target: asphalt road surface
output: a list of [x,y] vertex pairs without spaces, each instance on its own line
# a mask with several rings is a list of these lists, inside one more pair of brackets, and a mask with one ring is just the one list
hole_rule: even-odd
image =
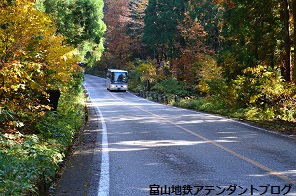
[[99,117],[99,128],[96,152],[96,159],[100,162],[97,169],[97,173],[93,173],[93,179],[96,183],[98,192],[91,191],[90,195],[132,196],[153,195],[296,195],[296,144],[295,139],[251,126],[243,123],[219,116],[159,104],[136,96],[128,92],[110,92],[106,90],[106,83],[105,79],[86,74],[84,84]]

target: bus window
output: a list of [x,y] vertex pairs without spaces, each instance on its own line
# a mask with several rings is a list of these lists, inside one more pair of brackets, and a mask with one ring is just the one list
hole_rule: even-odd
[[127,83],[127,73],[123,72],[113,72],[112,74],[111,81],[116,83],[120,83],[124,82],[122,83]]

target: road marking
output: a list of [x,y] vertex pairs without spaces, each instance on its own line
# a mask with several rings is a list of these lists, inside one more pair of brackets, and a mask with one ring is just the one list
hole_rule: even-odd
[[99,112],[101,125],[102,125],[102,155],[101,168],[99,184],[98,191],[98,196],[108,196],[109,194],[109,178],[110,180],[109,171],[109,160],[108,141],[107,130],[104,118],[100,109],[96,106],[97,111]]
[[235,156],[260,168],[266,171],[270,173],[268,174],[274,175],[286,181],[287,182],[296,186],[296,181],[282,174],[281,172],[275,171],[272,169],[255,161],[236,152],[230,149],[225,147],[214,141],[202,136],[201,135],[194,132],[171,121],[159,115],[158,115],[146,110],[134,105],[130,104],[119,98],[110,93],[113,97],[138,109],[154,116],[157,118],[162,120],[181,129],[186,132],[191,134],[203,140],[208,142],[217,147]]
[[[99,122],[97,123],[101,123],[101,127],[102,137],[102,151],[100,176],[98,188],[98,196],[108,196],[109,194],[109,184],[110,179],[109,168],[109,157],[108,142],[107,129],[105,121],[102,113],[100,109],[96,106],[96,112],[99,113]],[[93,100],[89,94],[90,101],[91,100],[93,104],[94,105],[95,105]]]
[[228,119],[234,122],[248,127],[259,130],[269,133],[275,134],[280,136],[283,137],[284,137],[292,139],[296,139],[296,137],[295,137],[296,135],[287,135],[283,134],[279,132],[274,131],[270,131],[270,130],[258,127],[242,122],[232,119]]

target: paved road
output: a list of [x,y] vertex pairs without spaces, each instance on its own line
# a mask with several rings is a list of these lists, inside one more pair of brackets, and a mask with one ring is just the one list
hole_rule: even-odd
[[[95,159],[101,161],[97,169],[94,169],[92,185],[98,188],[89,190],[89,195],[133,196],[150,195],[171,195],[284,195],[296,195],[296,142],[291,138],[273,133],[218,116],[173,107],[152,102],[138,97],[128,92],[110,92],[106,90],[105,80],[91,75],[85,75],[85,84],[92,102],[95,107],[100,119],[100,126]],[[99,194],[94,190],[99,189]]]

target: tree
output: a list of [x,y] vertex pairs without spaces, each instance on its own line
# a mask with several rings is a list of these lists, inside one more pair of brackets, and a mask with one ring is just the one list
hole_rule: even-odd
[[296,45],[296,34],[295,30],[296,22],[296,4],[295,0],[283,0],[282,6],[283,12],[282,16],[284,23],[284,32],[285,38],[284,42],[285,48],[285,54],[284,58],[285,66],[285,71],[284,76],[286,81],[291,81],[295,80],[296,81]]
[[[284,27],[283,12],[280,8],[281,3],[277,0],[254,1],[244,0],[234,0],[234,5],[229,9],[224,4],[223,26],[223,30],[221,34],[221,39],[223,43],[222,47],[219,53],[219,60],[221,65],[223,65],[226,77],[233,80],[237,75],[242,74],[242,70],[248,67],[254,67],[260,64],[274,69],[286,67],[282,65],[285,42],[283,27]],[[225,64],[225,60],[230,54],[234,59],[235,64]],[[231,71],[232,75],[228,75]]]
[[[248,67],[253,67],[259,64],[276,69],[281,69],[282,75],[286,81],[293,81],[293,72],[295,65],[295,55],[292,54],[295,46],[295,31],[293,31],[295,20],[295,5],[295,0],[268,0],[260,1],[238,0],[233,0],[233,6],[229,8],[225,6],[224,1],[219,3],[224,7],[223,24],[223,30],[220,38],[223,40],[223,47],[219,54],[222,60],[224,55],[228,55],[229,52],[233,54],[240,66],[235,68],[234,67],[236,75],[241,73],[242,70]],[[236,76],[233,74],[232,78]]]
[[156,58],[157,54],[159,60],[168,60],[172,58],[177,56],[178,52],[174,49],[174,44],[179,41],[180,36],[178,35],[177,26],[179,22],[183,20],[184,16],[185,6],[185,1],[183,0],[176,1],[158,0],[149,0],[148,5],[145,11],[145,16],[144,20],[145,22],[144,33],[142,41],[153,51],[153,58]]
[[292,69],[291,65],[292,61],[291,50],[290,29],[290,11],[289,4],[288,0],[283,0],[283,18],[282,16],[284,23],[284,36],[285,34],[284,43],[285,52],[284,57],[284,68],[285,70],[283,75],[287,82],[292,80]]
[[293,66],[294,64],[293,71],[293,80],[295,80],[296,82],[296,0],[290,0],[292,1],[292,5],[293,19],[292,17],[293,25],[293,35],[294,51],[294,57]]
[[295,80],[296,82],[296,0],[292,0],[292,5],[293,19],[292,17],[293,25],[293,33],[294,37],[293,35],[294,51],[294,57],[293,66],[294,64],[293,71],[293,80]]
[[219,51],[220,47],[220,34],[222,29],[222,25],[223,7],[218,3],[212,2],[214,1],[202,0],[203,1],[197,0],[193,0],[188,2],[188,8],[190,11],[190,17],[199,22],[200,22],[204,29],[207,33],[206,38],[206,45],[212,49],[216,53]]
[[50,13],[53,14],[55,21],[57,25],[57,32],[67,37],[67,42],[75,47],[79,49],[84,60],[92,63],[96,60],[99,60],[103,51],[103,36],[106,29],[106,26],[102,20],[104,15],[103,12],[104,3],[103,0],[71,0],[67,1],[57,0],[45,0],[44,3],[46,13]]
[[183,44],[175,43],[176,46],[180,52],[178,58],[175,58],[172,63],[173,65],[173,71],[176,73],[178,80],[184,81],[192,85],[196,85],[199,76],[198,69],[198,63],[204,60],[205,56],[209,56],[212,53],[211,50],[206,47],[206,39],[207,34],[202,25],[200,21],[196,21],[190,16],[189,11],[185,13],[185,17],[183,21],[178,24],[177,28],[184,42]]
[[141,1],[130,1],[129,5],[130,11],[131,9],[130,16],[130,20],[128,21],[127,28],[127,34],[130,38],[131,40],[130,47],[133,52],[132,58],[139,58],[144,59],[146,58],[146,54],[147,52],[145,44],[141,41],[144,34],[144,28],[145,24],[144,22],[145,10],[147,6],[148,2],[148,0],[145,0]]
[[18,128],[21,131],[32,131],[31,126],[34,125],[40,116],[44,115],[44,110],[49,108],[40,102],[40,98],[48,89],[58,89],[63,92],[73,84],[73,78],[78,71],[74,65],[78,59],[74,57],[71,52],[74,48],[64,45],[65,37],[56,34],[56,30],[49,16],[35,9],[34,4],[29,0],[17,0],[13,2],[3,1],[0,4],[0,85],[0,106],[1,110],[0,117],[0,126],[1,132],[11,132]]
[[130,20],[130,10],[128,6],[130,1],[126,0],[122,0],[118,1],[113,0],[109,0],[105,2],[105,6],[104,10],[105,12],[105,16],[104,20],[107,26],[107,29],[105,37],[106,38],[105,43],[105,50],[103,56],[102,62],[105,62],[101,65],[110,68],[124,68],[129,59],[132,54],[130,47],[132,41],[130,37],[127,33],[127,25]]

